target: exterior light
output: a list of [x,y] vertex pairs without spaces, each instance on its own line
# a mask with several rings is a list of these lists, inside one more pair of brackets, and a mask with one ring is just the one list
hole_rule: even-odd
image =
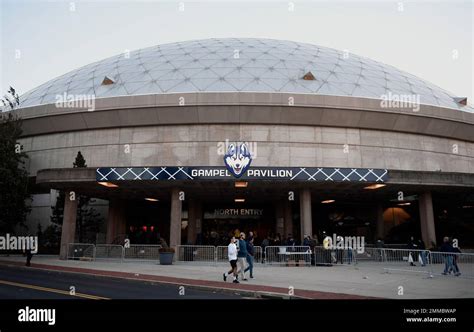
[[98,184],[99,184],[106,187],[110,188],[114,188],[118,187],[118,185],[108,182],[98,182]]
[[239,181],[235,182],[235,187],[238,188],[246,188],[248,186],[248,182],[244,181]]
[[336,201],[334,200],[325,200],[321,201],[322,204],[326,204],[333,203]]
[[153,198],[152,198],[145,198],[145,200],[153,202],[156,202],[160,200]]
[[412,204],[409,202],[404,202],[406,203],[401,203],[397,205],[399,206],[408,206]]
[[245,198],[235,198],[234,202],[235,201],[237,203],[241,203],[245,202]]
[[387,186],[384,184],[374,184],[372,185],[371,185],[364,187],[364,189],[371,190],[373,190],[381,188]]

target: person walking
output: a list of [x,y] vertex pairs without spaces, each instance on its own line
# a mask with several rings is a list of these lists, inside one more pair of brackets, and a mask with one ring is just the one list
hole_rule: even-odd
[[254,248],[253,241],[254,243],[254,238],[252,238],[248,241],[247,242],[247,251],[248,253],[246,258],[248,265],[248,266],[244,271],[244,273],[248,271],[250,272],[250,278],[253,279],[253,273],[254,253]]
[[31,265],[31,260],[33,256],[31,249],[27,249],[25,250],[26,260],[26,264],[24,264],[28,267],[32,266]]
[[224,282],[227,281],[227,277],[232,274],[233,274],[233,283],[239,283],[237,276],[237,247],[235,243],[236,241],[235,237],[231,237],[230,244],[229,242],[228,249],[228,257],[230,265],[231,265],[231,269],[223,274],[223,278]]
[[[418,249],[418,247],[413,236],[411,236],[407,246],[408,249],[414,250]],[[408,261],[410,264],[410,266],[416,266],[416,264],[414,262],[414,256],[415,252],[413,251],[409,251]]]
[[451,272],[450,271],[454,269],[453,264],[453,248],[450,242],[450,241],[449,237],[444,237],[442,246],[440,248],[440,252],[441,252],[445,253],[443,254],[445,261],[445,266],[444,270],[442,274],[446,275]]
[[247,244],[245,240],[246,236],[244,232],[240,232],[240,238],[238,242],[238,246],[237,261],[238,271],[237,273],[241,275],[241,280],[247,281],[248,279],[245,278],[245,273],[247,257],[248,254],[247,249]]
[[423,267],[427,265],[427,255],[426,248],[424,242],[420,239],[418,239],[417,246],[418,244],[418,249],[422,251],[419,252],[419,258],[418,256],[419,261]]
[[457,264],[458,257],[461,252],[460,248],[457,245],[451,244],[453,255],[453,262],[452,269],[455,276],[457,276],[461,275],[460,270]]

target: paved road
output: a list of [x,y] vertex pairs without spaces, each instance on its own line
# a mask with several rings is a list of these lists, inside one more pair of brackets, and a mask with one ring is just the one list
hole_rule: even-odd
[[[126,280],[116,278],[93,276],[53,271],[40,270],[32,268],[5,266],[0,267],[0,299],[240,299],[241,295],[236,294],[186,288],[184,290],[184,295],[179,294],[180,290],[177,285],[162,284],[143,281]],[[75,295],[70,294],[71,286],[75,288]]]

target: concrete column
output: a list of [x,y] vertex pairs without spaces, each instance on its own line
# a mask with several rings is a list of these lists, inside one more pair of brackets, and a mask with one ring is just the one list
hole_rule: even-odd
[[67,259],[67,248],[69,243],[74,243],[75,237],[76,224],[77,208],[77,203],[78,197],[75,197],[75,193],[72,201],[71,199],[71,193],[74,192],[67,191],[65,194],[65,201],[64,208],[62,229],[61,240],[60,255],[60,259],[64,260]]
[[202,221],[203,217],[202,210],[202,205],[200,201],[197,201],[195,206],[196,222],[196,243],[197,241],[199,236],[202,242]]
[[311,193],[309,189],[302,189],[300,192],[300,225],[301,233],[300,235],[302,243],[304,239],[304,235],[312,235],[312,221],[311,198]]
[[379,203],[377,206],[376,211],[376,240],[380,238],[380,239],[384,239],[385,235],[384,224],[383,216],[383,212],[384,212],[382,204]]
[[187,244],[195,244],[196,242],[196,217],[197,219],[196,210],[197,210],[196,205],[196,201],[195,199],[191,199],[189,200],[188,209],[188,217],[187,238]]
[[432,241],[436,245],[436,237],[435,230],[434,217],[431,192],[423,192],[419,197],[419,209],[421,229],[422,239],[426,247],[430,249]]
[[177,249],[176,247],[181,244],[181,231],[182,209],[182,203],[179,197],[179,189],[173,188],[171,191],[171,202],[170,225],[170,247]]
[[115,239],[120,235],[124,235],[126,231],[126,227],[125,208],[124,203],[120,200],[114,199],[109,200],[109,205],[107,221],[106,244],[112,244]]
[[276,223],[275,232],[280,234],[282,242],[286,238],[286,234],[284,234],[284,209],[282,204],[281,203],[283,202],[278,202],[275,207],[275,213]]
[[284,206],[284,236],[286,237],[290,234],[294,235],[293,230],[292,210],[291,203],[289,200],[285,200]]

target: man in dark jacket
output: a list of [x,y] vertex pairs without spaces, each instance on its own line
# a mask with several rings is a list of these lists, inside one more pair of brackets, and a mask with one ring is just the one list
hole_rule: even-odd
[[246,237],[244,232],[240,232],[240,238],[238,242],[238,249],[237,262],[239,270],[238,272],[241,276],[241,280],[247,281],[248,279],[245,278],[245,273],[247,257],[248,254],[247,249],[247,244],[245,240],[245,236]]
[[254,252],[254,247],[253,243],[254,239],[252,238],[246,242],[247,244],[247,251],[248,253],[246,258],[247,260],[248,266],[244,271],[244,273],[248,271],[250,272],[250,278],[254,278],[253,276],[253,272]]
[[452,245],[451,245],[449,237],[444,237],[442,246],[440,247],[440,251],[444,253],[445,264],[445,268],[444,269],[443,274],[446,275],[453,269],[454,269],[453,264],[453,250],[454,252]]

